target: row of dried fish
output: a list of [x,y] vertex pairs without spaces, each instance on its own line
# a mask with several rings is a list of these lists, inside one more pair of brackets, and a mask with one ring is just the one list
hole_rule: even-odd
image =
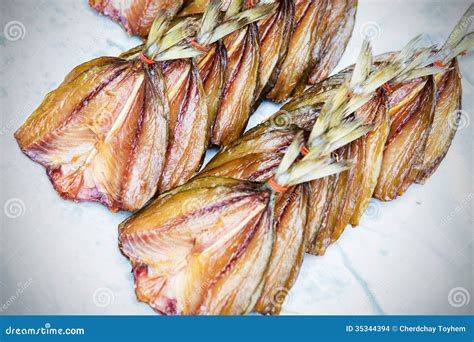
[[[358,0],[267,0],[265,1],[247,1],[245,5],[249,7],[259,3],[274,3],[277,7],[275,13],[247,30],[241,37],[230,44],[224,43],[225,48],[237,49],[236,53],[258,64],[258,77],[250,70],[244,70],[248,86],[252,86],[249,93],[253,91],[256,98],[263,96],[277,102],[286,101],[291,95],[302,91],[307,83],[314,84],[326,78],[337,64],[343,53],[352,33]],[[204,13],[211,0],[174,1],[164,0],[130,0],[122,1],[100,0],[89,0],[90,5],[100,13],[109,17],[123,26],[128,33],[146,38],[155,17],[161,10],[166,9],[173,15],[181,17]],[[223,9],[234,5],[231,0],[221,0]],[[255,84],[249,80],[255,77]]]
[[[117,57],[98,58],[76,67],[58,88],[50,93],[15,135],[23,152],[33,160],[43,165],[56,191],[64,198],[79,201],[96,201],[104,204],[112,210],[136,211],[155,195],[185,183],[199,168],[208,144],[225,145],[239,138],[256,103],[257,95],[267,89],[287,49],[282,47],[288,39],[283,33],[289,32],[288,26],[275,23],[288,22],[290,2],[258,4],[247,8],[242,0],[233,0],[227,5],[218,0],[188,6],[190,14],[173,19],[173,11],[158,11],[145,43]],[[194,15],[205,9],[204,15]]]
[[[412,62],[411,45],[389,64],[371,72],[371,49],[366,41],[360,55],[356,70],[349,81],[321,89],[319,106],[314,106],[314,111],[302,111],[298,109],[289,114],[292,124],[284,127],[276,127],[272,124],[280,118],[275,117],[251,130],[237,142],[223,149],[196,178],[184,185],[161,195],[149,205],[122,223],[119,228],[120,249],[132,261],[137,297],[159,312],[166,314],[244,314],[254,309],[259,312],[275,314],[280,311],[282,300],[296,279],[308,242],[319,233],[309,228],[309,222],[319,219],[320,213],[316,213],[313,203],[319,195],[320,183],[331,177],[348,180],[348,175],[359,174],[361,169],[357,162],[351,161],[349,166],[343,167],[344,160],[350,160],[371,141],[379,139],[381,127],[388,131],[387,111],[382,102],[387,97],[382,92],[374,97],[374,93],[379,87],[400,74]],[[371,163],[371,154],[367,153],[364,160]]]
[[[240,73],[241,68],[257,69],[253,58],[243,62],[239,55],[245,50],[252,48],[253,44],[242,45],[240,40],[249,38],[253,23],[272,13],[274,6],[265,4],[242,10],[240,1],[233,2],[237,7],[222,13],[219,1],[212,1],[202,18],[187,17],[174,20],[164,12],[159,13],[145,43],[124,53],[118,57],[102,57],[82,64],[72,70],[58,88],[47,95],[42,103],[16,132],[15,136],[23,152],[36,162],[44,166],[55,189],[63,198],[79,201],[99,201],[112,210],[137,210],[155,195],[182,184],[194,175],[200,166],[211,136],[215,142],[237,137],[239,132],[228,131],[240,119],[235,114],[246,105],[236,95],[248,92],[247,81]],[[237,71],[237,73],[225,78],[223,73]],[[227,43],[227,58],[222,48]]]
[[[287,104],[284,109],[245,134],[241,139],[219,152],[196,178],[186,185],[161,196],[150,205],[121,224],[119,229],[121,251],[132,260],[137,297],[159,312],[167,314],[241,314],[253,310],[266,314],[277,314],[299,271],[304,252],[321,255],[340,236],[347,224],[357,225],[372,196],[388,200],[402,194],[411,183],[424,181],[434,171],[445,155],[456,130],[456,118],[460,105],[461,85],[456,56],[473,46],[473,33],[465,34],[465,19],[472,16],[472,5],[444,46],[440,48],[427,48],[411,53],[421,39],[416,37],[400,54],[388,54],[376,58],[372,67],[370,47],[366,43],[355,67],[351,67],[311,88],[301,97]],[[297,164],[329,152],[337,160],[350,160],[351,168],[323,177],[315,168],[313,177],[299,178],[300,182],[288,184],[280,172],[288,166],[287,158],[299,149],[303,157]],[[361,123],[350,134],[339,126],[349,117]],[[268,214],[269,195],[260,191],[263,182],[275,192],[274,205]],[[261,230],[262,220],[270,221],[273,229],[267,236]],[[343,115],[337,103],[345,103]],[[365,88],[358,84],[365,79]],[[171,213],[171,205],[176,211]]]

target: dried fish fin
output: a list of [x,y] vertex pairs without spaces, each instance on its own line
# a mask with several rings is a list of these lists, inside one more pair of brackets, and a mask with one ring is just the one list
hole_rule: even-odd
[[467,50],[471,50],[474,45],[474,32],[472,32],[472,19],[474,16],[474,4],[471,4],[459,21],[453,29],[450,35],[444,44],[434,58],[435,59],[441,60],[445,64],[449,62],[454,58],[460,53]]
[[147,58],[156,62],[170,60],[192,58],[204,53],[200,50],[191,45],[183,43],[192,37],[194,37],[198,29],[197,21],[193,18],[179,18],[170,22],[169,17],[165,13],[160,13],[155,20],[156,25],[160,33],[156,33],[157,39],[153,40],[149,39],[146,44],[145,48],[142,52]]
[[203,44],[208,45],[218,41],[228,35],[264,18],[272,14],[276,8],[276,4],[272,3],[262,4],[230,15],[229,9],[226,13],[226,19],[211,31],[203,35]]
[[349,86],[353,89],[355,89],[357,85],[365,81],[368,77],[372,69],[372,49],[368,40],[364,40],[358,57],[357,62],[354,68]]

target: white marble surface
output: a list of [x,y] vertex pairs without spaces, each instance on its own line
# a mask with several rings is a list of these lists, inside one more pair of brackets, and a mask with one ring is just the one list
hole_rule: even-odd
[[[1,119],[0,130],[1,162],[0,314],[154,314],[149,306],[136,302],[128,260],[121,255],[117,247],[117,224],[126,217],[126,213],[112,214],[100,205],[88,203],[78,204],[61,200],[54,191],[42,168],[22,155],[12,136],[14,131],[38,105],[46,93],[58,85],[68,71],[78,64],[98,56],[115,55],[137,44],[138,40],[127,36],[118,26],[89,9],[86,0],[17,0],[0,2],[0,101]],[[284,314],[466,314],[472,312],[472,302],[458,307],[451,305],[448,295],[452,289],[461,287],[470,297],[473,293],[473,125],[469,124],[473,114],[473,54],[462,58],[465,123],[457,135],[450,151],[437,173],[423,186],[414,185],[402,199],[389,203],[374,202],[357,229],[347,228],[339,242],[331,246],[324,257],[306,256],[300,275],[284,306]],[[376,28],[373,43],[375,53],[398,49],[416,34],[427,32],[434,43],[444,39],[471,1],[360,0],[357,22],[352,39],[338,69],[354,62],[362,40],[361,31]],[[275,110],[276,106],[265,102],[251,121],[252,125]],[[17,20],[23,31],[17,40],[7,39],[7,26]]]

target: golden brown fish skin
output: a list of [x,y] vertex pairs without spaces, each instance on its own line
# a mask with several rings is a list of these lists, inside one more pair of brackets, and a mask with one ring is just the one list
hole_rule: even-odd
[[202,132],[210,132],[210,124],[205,91],[197,67],[191,59],[186,59],[166,62],[162,64],[170,107],[170,138],[164,167],[160,181],[159,192],[161,193],[180,185],[189,180],[200,167],[208,144],[208,136]]
[[[333,90],[342,83],[342,78],[333,78],[312,87],[312,96],[306,96],[288,103],[284,108],[288,108],[288,111],[284,109],[276,113],[268,119],[245,133],[242,137],[228,146],[223,147],[196,177],[201,177],[215,175],[260,181],[267,180],[273,176],[286,149],[293,140],[299,129],[311,130],[319,114],[320,109],[325,101],[333,94]],[[329,176],[308,183],[308,197],[310,197],[311,208],[308,214],[308,220],[306,232],[308,245],[314,243],[316,234],[319,229],[324,212],[328,204],[326,198],[330,187]]]
[[224,80],[227,63],[227,53],[224,45],[220,42],[219,42],[212,45],[207,53],[197,58],[197,64],[207,99],[208,115],[209,122],[208,123],[208,133],[207,141],[209,143],[212,132],[212,128],[217,114],[224,84]]
[[161,10],[167,10],[170,15],[173,16],[177,13],[183,4],[183,0],[127,0],[123,1],[113,0],[89,0],[89,5],[103,15],[110,17],[114,21],[121,25],[130,35],[134,35],[143,38],[147,37],[154,19]]
[[331,10],[328,13],[327,25],[319,39],[320,43],[316,52],[316,61],[308,82],[310,84],[315,84],[327,78],[327,77],[337,65],[345,50],[352,34],[355,22],[355,18],[357,10],[358,0],[330,0],[330,6]]
[[[263,291],[256,305],[255,311],[266,314],[279,314],[285,297],[295,280],[302,262],[304,251],[306,216],[308,206],[307,185],[298,185],[291,188],[283,194],[279,194],[276,198],[275,217],[275,242],[269,266],[263,284]],[[247,140],[245,135],[239,142],[227,147],[213,159],[211,166],[204,169],[197,177],[206,177],[212,175],[230,177],[236,179],[243,179],[265,181],[272,177],[275,173],[286,149],[294,139],[298,130],[276,129]]]
[[423,164],[415,182],[424,184],[429,177],[434,173],[446,155],[457,130],[457,125],[456,123],[459,118],[461,106],[462,89],[461,76],[457,59],[454,59],[448,67],[452,69],[445,73],[436,75],[435,80],[437,85],[436,104],[432,126],[428,138],[423,160]]
[[213,145],[221,146],[226,145],[237,139],[243,132],[253,109],[256,97],[260,59],[260,51],[258,43],[258,34],[256,24],[253,23],[244,28],[225,37],[223,41],[227,51],[228,61],[225,76],[225,85],[222,94],[219,108],[214,125],[211,141]]
[[282,153],[248,153],[239,158],[232,159],[220,165],[209,170],[205,169],[196,176],[198,177],[216,175],[230,177],[238,179],[259,180],[266,180],[272,177],[277,169],[282,157]]
[[283,102],[289,98],[298,84],[304,80],[305,84],[310,71],[313,54],[316,42],[316,36],[320,19],[325,15],[325,10],[329,0],[319,0],[321,1],[312,0],[308,1],[304,0],[295,0],[295,14],[293,31],[290,40],[287,54],[282,66],[277,80],[272,90],[267,94],[266,98],[278,102]]
[[14,134],[22,151],[32,159],[44,166],[55,189],[63,198],[78,201],[95,201],[103,203],[111,210],[135,210],[141,207],[155,194],[160,174],[163,167],[168,135],[168,103],[164,94],[165,90],[160,70],[154,66],[148,66],[136,60],[126,61],[120,58],[105,57],[93,60],[75,68],[58,88],[48,94],[40,106]]
[[350,152],[348,152],[348,160],[356,161],[354,166],[348,171],[347,180],[346,195],[339,213],[339,217],[331,235],[331,243],[337,241],[344,230],[349,223],[354,211],[356,203],[360,195],[363,175],[364,171],[365,149],[365,139],[361,138],[349,145]]
[[[380,90],[370,101],[355,113],[356,117],[364,118],[367,123],[374,125],[372,131],[340,149],[337,153],[343,158],[352,161],[353,166],[348,170],[335,176],[327,177],[326,183],[321,179],[312,189],[315,194],[309,198],[314,199],[314,203],[310,202],[309,215],[309,229],[310,233],[307,239],[307,253],[324,256],[327,247],[338,239],[348,224],[352,222],[356,224],[365,210],[374,191],[382,160],[382,155],[389,129],[388,104],[387,96]],[[321,186],[320,190],[315,186]]]
[[[309,190],[307,185],[299,185],[292,187],[282,194],[277,195],[274,218],[275,226],[275,241],[270,261],[263,284],[263,291],[256,305],[255,310],[263,314],[279,314],[286,295],[293,285],[302,263],[305,248],[306,226],[306,220],[308,209],[308,194]],[[277,128],[273,129],[263,125],[256,128],[229,146],[224,147],[196,177],[221,176],[242,179],[265,181],[272,177],[275,173],[287,148],[300,130],[293,126],[289,128]]]
[[146,302],[157,311],[164,314],[194,315],[245,314],[251,310],[261,292],[263,276],[267,268],[274,240],[270,220],[269,202],[271,195],[269,190],[261,184],[220,177],[206,177],[193,180],[182,186],[160,196],[149,205],[123,222],[119,228],[119,239],[121,251],[133,262],[137,295],[139,299]]
[[283,62],[286,56],[293,26],[294,15],[295,11],[295,5],[293,0],[279,0],[276,12],[272,15],[258,22],[257,23],[259,38],[259,42],[261,54],[261,63],[259,77],[259,84],[257,94],[262,97],[272,89],[277,79]]
[[[423,158],[427,141],[433,121],[435,104],[436,86],[433,77],[429,76],[423,80],[421,91],[418,87],[396,105],[391,107],[390,111],[391,119],[391,128],[384,153],[381,170],[378,182],[375,190],[374,197],[384,201],[392,200],[403,194],[406,190],[416,179],[423,164]],[[398,86],[403,92],[404,83]],[[410,88],[413,89],[413,85],[409,84]]]
[[351,220],[350,221],[351,225],[355,227],[359,224],[361,217],[367,208],[374,192],[380,174],[383,157],[383,154],[390,129],[390,118],[388,106],[388,99],[385,93],[380,93],[367,105],[373,105],[373,109],[366,112],[372,114],[368,119],[374,126],[372,130],[364,138],[365,141],[363,146],[364,154],[362,176],[360,185],[360,189]]
[[[329,184],[331,185],[328,191],[327,198],[328,204],[324,213],[321,225],[317,232],[316,238],[314,242],[314,249],[307,251],[311,254],[320,255],[324,255],[326,249],[332,242],[332,236],[336,234],[336,229],[344,224],[342,220],[348,216],[349,208],[349,199],[353,196],[357,195],[353,192],[358,189],[355,188],[353,180],[358,173],[351,169],[335,176],[330,176]],[[359,144],[342,147],[338,152],[339,158],[353,157],[357,158],[359,151]]]
[[324,221],[324,215],[329,205],[328,195],[330,195],[334,180],[334,177],[329,176],[312,181],[308,183],[308,206],[305,243],[305,251],[310,254],[317,254],[316,247],[316,238],[321,228]]
[[274,129],[264,131],[259,134],[246,134],[240,139],[229,146],[224,147],[219,153],[215,155],[205,167],[196,177],[216,175],[259,181],[267,180],[274,174],[282,158],[284,153],[295,137],[298,131],[295,127],[290,128]]
[[283,193],[277,195],[276,200],[274,219],[275,221],[275,240],[268,268],[265,275],[263,289],[262,293],[255,307],[255,311],[264,314],[278,315],[282,308],[283,303],[289,291],[295,282],[303,261],[303,257],[305,249],[305,231],[308,208],[308,187],[304,184],[292,187]]

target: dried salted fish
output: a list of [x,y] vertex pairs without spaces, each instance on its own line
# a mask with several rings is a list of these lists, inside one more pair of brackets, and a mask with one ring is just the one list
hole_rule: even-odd
[[344,52],[351,36],[354,26],[357,7],[357,0],[329,0],[329,6],[330,10],[328,11],[329,15],[325,18],[326,24],[325,28],[318,38],[318,42],[316,48],[316,60],[308,82],[310,84],[315,84],[325,79],[331,73],[338,63]]
[[[210,46],[209,35],[198,36],[198,44],[208,47],[207,53],[200,57],[198,63],[208,97],[208,103],[213,124],[210,141],[215,145],[224,145],[234,140],[240,136],[249,118],[255,102],[260,59],[260,52],[257,37],[257,30],[255,22],[272,14],[276,8],[275,4],[264,4],[247,7],[242,0],[233,0],[226,4],[214,0],[206,3],[207,20],[203,19],[203,26],[210,25],[213,20],[208,18],[224,16],[224,24],[220,25],[222,33],[218,33],[222,41]],[[220,13],[224,7],[226,9],[225,14]],[[198,12],[199,6],[193,10]],[[183,11],[186,13],[187,6]],[[189,6],[196,3],[192,2]]]
[[[300,241],[296,254],[297,259],[301,259],[304,248],[304,231],[298,230],[294,240],[290,231],[280,232],[280,239],[274,240],[275,224],[290,226],[297,220],[302,220],[300,210],[305,210],[304,195],[297,209],[292,209],[287,205],[294,206],[293,192],[285,193],[290,188],[300,188],[299,184],[340,171],[348,167],[346,163],[336,161],[329,156],[332,150],[331,146],[341,139],[354,139],[367,131],[359,129],[362,123],[343,121],[333,128],[341,134],[317,137],[325,141],[330,137],[335,140],[328,141],[324,148],[318,148],[300,161],[298,159],[304,136],[299,132],[288,148],[279,165],[274,177],[266,182],[256,182],[225,177],[212,176],[196,178],[186,184],[160,196],[148,206],[123,222],[119,228],[120,247],[123,253],[132,260],[134,270],[137,296],[159,312],[166,314],[243,314],[251,311],[258,300],[262,301],[273,293],[273,280],[281,282],[281,274],[290,271],[291,275],[287,282],[293,282],[297,272],[289,266],[281,273],[281,258],[288,257],[287,247],[295,248],[295,242]],[[261,302],[264,311],[268,306],[266,302]],[[305,224],[301,221],[298,226],[303,229]],[[278,312],[279,308],[270,311]]]
[[[218,177],[199,178],[160,196],[151,204],[121,224],[120,228],[120,246],[123,253],[133,261],[137,296],[159,312],[166,314],[244,314],[252,310],[262,290],[262,286],[274,244],[272,215],[275,199],[274,187],[295,185],[297,181],[290,178],[295,172],[312,178],[336,172],[345,166],[332,160],[310,164],[318,168],[294,164],[280,174],[290,182],[272,183],[256,182]],[[307,175],[305,169],[313,175]],[[277,177],[275,182],[281,182]]]
[[244,130],[254,106],[256,100],[260,58],[260,51],[258,41],[257,26],[252,24],[226,37],[223,42],[226,48],[228,60],[225,75],[225,82],[222,93],[218,110],[213,128],[211,140],[212,144],[219,146],[228,144],[238,138]]
[[261,63],[259,73],[259,84],[257,93],[261,98],[272,89],[276,81],[283,62],[286,56],[293,26],[295,7],[294,0],[277,0],[278,6],[274,14],[258,22],[257,23],[259,38],[259,42],[261,58]]
[[[329,80],[313,88],[311,99],[307,97],[304,102],[287,104],[291,111],[281,111],[263,123],[246,133],[242,138],[230,145],[225,147],[211,160],[198,177],[206,177],[214,175],[245,179],[264,181],[272,177],[276,172],[279,165],[291,142],[297,137],[301,128],[310,129],[319,129],[323,137],[332,135],[325,131],[335,132],[327,121],[318,117],[324,104],[333,100],[346,98],[346,93],[350,93],[350,88],[343,87],[344,96],[338,93],[342,83]],[[291,188],[283,195],[279,194],[276,198],[275,222],[275,243],[267,277],[263,289],[263,293],[256,306],[258,312],[269,314],[279,314],[282,303],[293,283],[302,261],[303,250],[307,250],[316,253],[316,237],[328,203],[327,199],[332,177],[325,177]],[[388,131],[388,115],[385,94],[379,92],[371,97],[359,95],[363,100],[354,98],[352,102],[358,104],[350,110],[360,107],[353,118],[370,125],[370,131],[356,131],[361,137],[354,136],[334,147],[345,146],[347,141],[354,140],[349,146],[355,144],[364,152],[360,158],[353,161],[354,167],[342,173],[350,173],[352,178],[361,180],[360,197],[353,190],[347,197],[352,204],[352,208],[365,206],[366,199],[371,197],[375,185],[371,169],[379,170],[376,164],[380,165],[383,148]],[[373,77],[366,86],[373,95],[373,87],[384,82]],[[354,80],[352,87],[367,80],[366,75]],[[333,111],[332,115],[341,120],[348,114],[338,113],[338,117]],[[393,78],[399,69],[393,68],[388,71]],[[366,167],[367,177],[361,171]],[[346,223],[352,217],[346,215]],[[329,117],[326,107],[324,116]],[[368,63],[362,57],[358,60]],[[311,138],[305,133],[305,140]],[[364,49],[370,52],[367,44]],[[313,127],[319,120],[320,124]]]
[[163,79],[159,68],[152,66],[145,66],[141,61],[128,61],[118,58],[99,58],[79,67],[81,70],[73,71],[57,89],[48,94],[43,102],[15,134],[17,140],[23,152],[34,161],[43,165],[55,189],[63,198],[79,201],[99,201],[113,210],[135,210],[144,205],[155,193],[164,163],[168,137],[168,107]]
[[385,151],[381,173],[374,196],[382,200],[391,200],[401,195],[415,182],[424,183],[427,179],[437,168],[445,156],[455,135],[461,107],[461,96],[462,90],[461,77],[456,56],[474,48],[474,32],[469,32],[471,19],[474,14],[474,5],[471,5],[463,16],[441,48],[426,49],[420,52],[416,60],[412,63],[410,72],[403,78],[393,81],[390,99],[391,130]]
[[209,121],[207,125],[208,129],[206,142],[209,144],[215,119],[218,111],[225,80],[225,72],[227,65],[227,52],[222,42],[218,42],[210,46],[209,51],[201,56],[197,57],[197,65],[203,84],[204,90],[206,94]]
[[[206,54],[198,60],[197,65],[190,59],[179,59],[164,63],[163,73],[167,87],[167,92],[170,103],[170,141],[159,187],[159,193],[163,192],[185,183],[197,170],[200,166],[210,139],[212,130],[223,120],[223,112],[231,103],[227,102],[227,95],[232,92],[228,88],[223,87],[225,76],[222,72],[228,65],[234,63],[231,56],[227,62],[223,48],[227,38],[246,30],[246,26],[266,15],[271,14],[272,6],[257,7],[247,10],[239,7],[232,13],[226,11],[224,20],[220,20],[220,1],[211,1],[207,7],[201,21],[201,27],[191,45]],[[221,38],[225,39],[223,43],[218,42]],[[226,50],[231,54],[232,50]]]
[[[314,184],[314,193],[318,198],[315,198],[316,210],[315,216],[320,215],[319,228],[313,227],[317,234],[309,237],[308,252],[320,255],[324,253],[328,245],[338,239],[345,228],[350,223],[356,225],[365,210],[372,195],[377,181],[382,161],[383,152],[389,129],[388,102],[385,94],[381,93],[374,96],[369,103],[359,110],[355,115],[365,117],[366,122],[373,125],[373,129],[365,136],[340,149],[338,153],[345,159],[353,161],[354,167],[327,180],[328,184]],[[318,206],[324,205],[319,198],[320,196],[326,203],[324,210],[319,210]]]
[[[210,93],[211,117],[217,112],[215,108],[222,94],[222,100],[212,137],[213,145],[226,145],[241,134],[251,112],[263,97],[279,102],[287,100],[290,96],[300,94],[308,82],[314,84],[326,78],[339,61],[352,33],[357,5],[357,0],[276,0],[266,1],[222,0],[218,2],[222,11],[233,14],[244,8],[274,6],[274,13],[232,35],[223,41],[228,52],[225,84],[218,84],[221,80],[221,75],[204,83],[205,90]],[[91,6],[122,23],[130,33],[146,37],[146,28],[152,24],[149,19],[141,21],[137,19],[143,16],[149,18],[160,9],[168,8],[169,12],[181,17],[200,15],[216,2],[211,0],[192,0],[170,4],[165,0],[131,0],[124,4],[100,0],[90,0]],[[211,56],[201,58],[205,75],[211,69],[215,72],[221,72],[223,51],[213,46]],[[178,7],[183,8],[176,14]],[[238,110],[231,110],[232,106]]]
[[[337,90],[346,83],[351,74],[354,80],[351,87],[356,88],[354,84],[368,78],[373,85],[370,89],[370,98],[363,98],[361,102],[368,102],[354,113],[354,117],[359,118],[372,126],[372,130],[364,136],[346,146],[342,146],[336,153],[342,157],[353,161],[354,167],[335,176],[319,179],[309,183],[307,194],[310,205],[306,227],[306,251],[315,254],[323,254],[327,246],[337,239],[349,222],[356,224],[365,210],[372,195],[379,175],[383,152],[389,129],[388,102],[386,94],[381,91],[375,92],[377,86],[399,75],[414,57],[407,53],[399,60],[395,60],[393,65],[387,64],[382,68],[371,70],[371,52],[366,42],[359,61],[359,67],[355,70],[345,71],[309,89],[303,96],[292,101],[285,105],[282,110],[263,123],[250,130],[243,137],[232,144],[223,148],[205,167],[200,176],[216,175],[254,180],[265,180],[273,175],[290,142],[301,128],[310,130],[318,119],[323,104],[338,96]],[[359,103],[359,99],[353,99],[353,103]],[[325,129],[320,129],[321,135]]]
[[455,59],[447,66],[450,70],[445,73],[435,75],[436,89],[436,103],[433,121],[428,138],[422,165],[416,181],[423,184],[436,170],[446,155],[456,132],[461,112],[461,99],[462,91],[461,76],[457,60]]
[[302,92],[308,82],[315,83],[325,78],[337,64],[345,48],[353,30],[354,20],[357,4],[357,0],[314,0],[310,1],[302,0],[295,0],[295,9],[296,7],[293,29],[285,59],[279,71],[278,77],[273,87],[266,97],[271,100],[282,103],[295,93],[296,95]]
[[242,314],[251,310],[255,301],[254,294],[258,290],[269,259],[273,243],[273,231],[270,225],[270,212],[269,205],[271,193],[262,184],[217,177],[210,177],[195,180],[160,196],[151,204],[122,223],[120,227],[120,246],[123,253],[133,261],[137,297],[159,312],[165,314]]
[[[195,18],[185,18],[170,20],[169,15],[162,11],[155,20],[146,43],[130,50],[117,57],[106,57],[87,62],[75,68],[58,88],[50,94],[15,135],[22,150],[32,159],[44,165],[55,188],[64,198],[82,201],[99,201],[113,210],[137,210],[158,192],[164,191],[186,182],[199,168],[209,141],[212,121],[208,114],[207,99],[198,69],[192,58],[202,54],[202,44],[211,45],[233,30],[237,30],[263,15],[260,7],[251,10],[240,12],[223,20],[206,12],[199,29]],[[209,10],[218,8],[209,6]]]
[[103,57],[85,63],[72,70],[61,85],[47,96],[39,107],[17,131],[15,136],[22,151],[32,159],[44,166],[56,191],[64,198],[79,201],[94,201],[101,202],[112,210],[135,210],[143,206],[156,192],[165,163],[169,137],[169,107],[164,80],[160,66],[142,61],[139,56],[146,52],[150,58],[163,61],[173,56],[176,49],[192,57],[196,52],[177,45],[190,33],[187,27],[180,35],[176,35],[176,29],[184,26],[170,25],[167,16],[162,15],[155,22],[150,40],[143,46],[120,57]]
[[267,94],[267,98],[277,102],[282,102],[288,99],[295,88],[305,76],[309,72],[309,68],[313,54],[314,47],[316,43],[316,36],[318,27],[318,23],[329,0],[315,1],[295,0],[295,15],[292,35],[291,36],[286,57],[281,67],[278,77],[272,90]]
[[[384,119],[378,133],[372,136],[373,142],[365,145],[373,147],[364,153],[372,153],[372,157],[367,156],[366,161],[373,164],[364,168],[362,183],[371,185],[364,186],[358,196],[350,222],[354,226],[358,224],[361,216],[367,205],[371,193],[380,199],[389,200],[401,194],[414,182],[422,182],[434,171],[446,154],[456,130],[460,107],[461,84],[456,55],[471,48],[473,44],[473,33],[466,33],[469,26],[464,22],[472,15],[473,7],[471,6],[456,27],[447,42],[441,49],[431,48],[418,50],[404,72],[383,86],[388,97],[389,113],[391,117],[390,127]],[[334,207],[339,211],[348,198],[344,196],[350,189],[337,191],[341,183],[345,189],[349,181],[343,177],[349,173],[345,172],[328,178],[315,181],[318,190],[309,192],[314,195],[314,199],[310,199],[314,209],[309,211],[308,241],[311,241],[312,231],[318,231],[318,236],[307,249],[308,253],[323,254],[328,244],[337,239],[346,222],[348,216],[337,217],[320,214],[332,212],[328,207]],[[324,100],[327,96],[322,89],[329,89],[335,84],[341,84],[347,76],[353,73],[353,67],[349,67],[338,74],[309,89],[300,97],[286,104],[283,109],[291,110],[305,110],[318,101]],[[376,57],[375,62],[377,68],[391,62],[397,57],[391,53]],[[417,36],[409,45],[415,46],[422,38]],[[325,228],[333,233],[323,236]],[[386,147],[382,143],[389,133]],[[348,151],[341,151],[346,158]],[[367,137],[378,131],[374,129]],[[356,170],[358,162],[350,171]]]
[[186,182],[196,171],[200,166],[208,144],[206,132],[210,129],[210,122],[205,91],[195,63],[191,60],[180,59],[163,63],[162,65],[170,107],[170,137],[163,170],[158,189],[160,193],[173,188]]
[[155,18],[161,10],[166,10],[173,17],[179,10],[183,4],[183,0],[89,0],[89,5],[102,14],[109,17],[113,20],[121,25],[129,34],[138,36],[142,38],[147,38],[149,32]]
[[422,87],[419,93],[408,99],[404,98],[404,103],[396,107],[391,107],[390,113],[391,119],[391,126],[389,136],[386,145],[383,158],[382,166],[374,196],[383,200],[391,200],[404,193],[406,190],[415,180],[422,162],[430,129],[433,119],[435,100],[435,84],[432,76],[429,76],[427,80],[422,83]]

